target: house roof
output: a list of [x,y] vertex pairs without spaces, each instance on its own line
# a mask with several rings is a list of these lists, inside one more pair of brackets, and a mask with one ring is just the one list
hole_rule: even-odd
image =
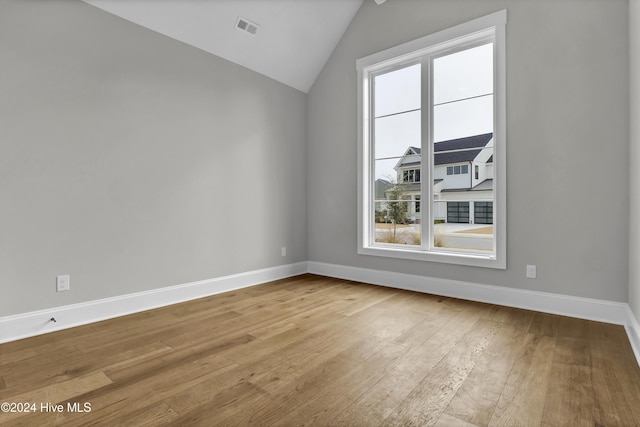
[[[461,138],[438,142],[434,143],[434,165],[438,165],[454,163],[468,162],[472,161],[477,157],[481,150],[458,151],[448,152],[452,150],[462,150],[474,148],[480,148],[485,147],[491,140],[494,134],[490,133]],[[409,155],[416,154],[421,154],[421,148],[410,146],[405,153],[404,156],[396,167],[407,167],[420,165],[419,161],[403,162]],[[493,157],[492,155],[486,163],[492,163]]]
[[441,191],[443,192],[454,192],[477,191],[482,191],[493,190],[493,179],[487,179],[471,188],[457,188],[445,189]]
[[479,148],[484,147],[489,143],[493,136],[492,132],[485,134],[439,142],[434,144],[434,164],[439,165],[453,163],[465,162],[474,160],[481,150],[458,151],[442,153],[438,152],[453,150],[460,150],[472,148]]
[[485,180],[475,186],[471,188],[471,191],[476,191],[493,190],[493,179],[485,179]]
[[406,162],[401,163],[401,166],[404,167],[414,166],[418,166],[422,163],[420,161],[416,161],[416,162]]

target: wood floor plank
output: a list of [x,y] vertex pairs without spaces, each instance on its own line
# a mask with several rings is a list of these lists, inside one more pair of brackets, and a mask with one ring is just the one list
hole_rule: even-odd
[[430,426],[436,423],[480,358],[486,349],[493,336],[498,332],[499,327],[492,321],[478,320],[468,333],[463,336],[457,344],[433,369],[385,421],[382,425],[391,426],[406,426],[411,425]]
[[276,424],[284,419],[308,401],[314,399],[325,390],[375,354],[384,344],[372,338],[366,338],[355,342],[355,344],[325,362],[310,369],[300,376],[296,382],[291,383],[261,400],[249,419],[237,421],[242,424],[263,426]]
[[241,409],[241,405],[256,405],[260,399],[268,394],[253,384],[246,382],[241,382],[231,387],[223,389],[221,392],[214,388],[207,393],[198,395],[199,403],[168,424],[179,427],[186,426],[201,426],[205,427],[223,425],[232,425],[229,421],[234,421],[240,419],[239,414]]
[[[0,375],[4,378],[8,388],[16,389],[21,385],[29,386],[42,380],[42,376],[45,375],[54,381],[64,381],[71,377],[65,373],[69,365],[65,366],[65,361],[84,356],[76,347],[66,347],[57,350],[51,354],[49,352],[38,354],[23,360],[18,360],[0,367]],[[62,365],[62,369],[55,372],[52,370]]]
[[[307,335],[303,335],[303,339],[297,339],[295,333],[285,333],[260,342],[258,346],[253,345],[257,340],[248,345],[220,353],[231,360],[236,361],[241,360],[239,367],[216,378],[216,386],[223,388],[229,387],[238,382],[248,382],[269,390],[275,392],[301,376],[309,369],[353,345],[352,340],[345,340],[343,334],[345,327],[332,330],[320,330]],[[182,397],[177,395],[170,402],[172,407],[182,413],[194,409],[194,396],[202,396],[208,384],[202,384]],[[237,352],[240,348],[249,349],[248,353],[242,352],[244,357],[237,359]],[[268,342],[272,345],[264,344]]]
[[280,334],[294,330],[298,332],[305,330],[309,330],[319,325],[325,325],[331,322],[338,320],[346,316],[330,310],[330,303],[326,303],[309,309],[305,311],[278,322],[261,327],[255,330],[249,331],[249,334],[263,340],[268,339]]
[[[308,363],[308,357],[315,353],[312,349],[316,348],[323,343],[332,342],[341,334],[330,326],[340,323],[344,316],[339,314],[338,317],[332,317],[323,324],[304,329],[297,327],[264,339],[256,339],[248,345],[224,351],[224,356],[239,364],[251,364],[269,357],[281,358],[286,357],[290,359],[295,363]],[[348,323],[344,329],[350,329]]]
[[544,408],[551,370],[555,346],[555,339],[546,336],[536,337],[529,335],[525,344],[523,352],[514,365],[489,423],[490,426],[538,426],[542,421]]
[[[138,382],[125,377],[121,381],[115,380],[112,384],[79,396],[78,398],[92,403],[92,413],[101,420],[114,420],[119,419],[125,414],[144,410],[150,405],[158,404],[166,399],[225,373],[236,366],[230,362],[216,355],[210,355],[185,365],[179,366],[169,370],[167,374],[146,377],[138,376]],[[69,426],[84,426],[85,420],[72,417],[64,422]],[[178,414],[172,408],[171,413]]]
[[195,343],[209,335],[217,333],[229,334],[233,332],[240,333],[249,334],[254,330],[269,326],[283,321],[288,322],[300,315],[309,311],[311,307],[316,306],[317,302],[313,301],[298,301],[288,299],[284,301],[278,301],[273,304],[266,304],[262,307],[251,311],[247,313],[222,322],[216,321],[209,322],[196,328],[192,328],[184,333],[172,335],[163,339],[164,342],[173,347],[178,347]]
[[523,347],[527,333],[525,329],[520,328],[507,324],[500,324],[500,329],[492,338],[489,345],[446,409],[445,413],[465,422],[483,426],[488,425],[502,393],[513,366],[522,353]]
[[[375,319],[374,313],[362,312],[348,318],[344,315],[332,312],[331,307],[323,304],[323,311],[330,315],[321,323],[311,324],[283,332],[262,340],[255,340],[248,345],[231,349],[222,354],[239,364],[253,363],[268,357],[285,357],[300,365],[308,363],[307,358],[319,351],[324,351],[327,345],[346,335],[354,333],[353,329],[362,328],[362,324],[367,324]],[[348,340],[341,339],[343,343],[348,344]]]
[[488,308],[488,312],[485,318],[492,321],[502,323],[506,323],[512,326],[525,330],[529,329],[534,317],[534,313],[530,311],[516,308],[495,305]]
[[89,337],[96,333],[93,324],[90,324],[45,334],[6,343],[0,345],[2,349],[0,352],[0,364],[3,364],[3,360],[6,356],[19,351],[25,350],[34,353],[40,353],[58,348],[74,346],[82,338]]
[[157,426],[323,425],[330,426],[423,425],[452,426],[556,426],[560,425],[629,426],[640,425],[640,368],[623,327],[553,315],[307,274],[67,330],[0,345],[0,402],[27,402],[72,405],[90,403],[91,413],[0,413],[1,426],[60,425],[78,427],[96,425]]
[[559,363],[572,364],[586,366],[590,366],[591,364],[589,340],[585,338],[579,338],[557,337],[554,357],[554,363]]
[[594,427],[594,405],[591,384],[590,368],[588,366],[554,362],[552,366],[541,425],[551,427],[559,425],[568,425],[578,427]]
[[[404,332],[393,341],[397,343],[411,348],[420,347],[427,340],[431,338],[434,334],[438,333],[442,325],[442,321],[446,319],[452,319],[462,312],[454,306],[440,304],[433,307],[431,311],[427,313],[423,320]],[[470,314],[469,319],[473,318],[477,319],[479,317],[475,317],[476,310],[472,310],[467,314]]]
[[[87,392],[98,389],[113,383],[103,372],[97,372],[82,377],[76,378],[63,382],[44,386],[27,392],[12,396],[6,401],[10,402],[35,404],[37,408],[35,412],[30,413],[20,412],[0,412],[0,425],[8,424],[11,421],[18,419],[20,423],[31,423],[31,418],[45,415],[43,418],[50,418],[50,413],[45,413],[40,409],[41,405],[49,403],[53,404],[73,398],[77,397]],[[34,426],[39,423],[33,423]]]
[[435,425],[435,427],[478,427],[480,425],[472,424],[459,418],[453,416],[446,413],[443,413],[438,420]]
[[[226,399],[219,396],[229,396],[225,394],[218,395],[228,390],[239,390],[235,388],[241,384],[250,392],[252,401],[266,393],[258,386],[250,382],[253,377],[257,373],[277,368],[282,361],[272,359],[265,361],[257,362],[254,364],[242,365],[232,369],[225,371],[213,377],[200,381],[185,388],[180,388],[164,398],[164,401],[173,409],[180,414],[184,415],[189,413],[196,414],[200,412],[200,407],[205,407],[212,402],[218,402]],[[223,414],[217,413],[216,419],[226,418]],[[240,411],[242,407],[227,409]],[[249,399],[249,395],[244,397]]]
[[372,387],[395,367],[397,362],[406,353],[406,348],[397,344],[389,343],[380,348],[375,354],[341,377],[324,388],[321,393],[297,406],[296,410],[285,417],[280,418],[274,425],[286,426],[291,425],[333,425],[335,414],[341,412],[353,404],[363,391]]
[[607,324],[599,322],[589,321],[591,322],[587,322],[589,342],[600,343],[607,347],[609,352],[628,356],[632,354],[633,350],[624,327],[620,325]]
[[355,403],[337,415],[332,421],[331,425],[343,425],[350,424],[362,426],[377,425],[389,417],[421,382],[425,378],[429,376],[434,368],[458,343],[473,327],[480,318],[482,312],[464,312],[452,311],[443,313],[434,320],[428,321],[432,325],[436,325],[428,337],[420,336],[416,338],[421,344],[407,347],[407,352],[394,369],[380,380],[376,385],[365,391]]
[[[47,354],[55,355],[55,354],[78,350],[76,345],[64,343],[54,343],[56,344],[35,345],[31,348],[26,348],[14,350],[10,350],[9,348],[3,349],[3,351],[0,355],[0,372],[2,372],[3,367],[15,362],[24,362],[37,357],[42,357]],[[13,343],[9,343],[7,344],[2,344],[2,346],[8,346]]]
[[[146,407],[145,407],[121,417],[116,414],[110,419],[108,418],[104,420],[104,424],[109,424],[111,421],[119,423],[122,425],[133,426],[138,426],[142,427],[147,426],[156,426],[166,424],[179,418],[179,415],[163,402],[159,402]],[[77,416],[78,420],[83,417]]]
[[581,319],[566,317],[559,317],[558,328],[558,337],[580,338],[587,338],[589,334],[589,322],[585,321]]
[[535,312],[531,323],[528,332],[536,336],[547,336],[555,338],[558,334],[558,325],[562,316],[552,314]]
[[[304,375],[306,371],[314,368],[340,353],[346,351],[353,351],[354,339],[345,339],[345,336],[351,336],[361,340],[368,340],[380,344],[385,343],[385,337],[393,339],[404,330],[411,327],[422,315],[418,315],[418,318],[410,316],[402,316],[386,317],[378,310],[371,308],[348,317],[340,319],[324,328],[319,333],[310,335],[305,340],[298,340],[273,352],[270,357],[277,357],[285,362],[285,368],[279,367],[273,370],[260,373],[253,376],[251,381],[272,393],[278,391],[289,383]],[[376,326],[376,322],[386,327]],[[233,355],[228,355],[233,360]],[[359,350],[354,353],[358,354]]]
[[[640,406],[637,399],[640,394],[640,369],[630,353],[625,353],[617,344],[617,339],[610,340],[616,336],[616,328],[603,327],[590,324],[590,334],[595,337],[589,341],[591,360],[592,391],[594,400],[594,417],[598,425],[606,426],[613,425],[640,425]],[[608,339],[601,333],[606,330]]]
[[[20,393],[29,389],[33,384],[48,379],[50,383],[62,382],[92,372],[143,362],[160,354],[170,353],[171,348],[162,343],[154,342],[146,342],[139,340],[134,347],[124,348],[118,348],[114,351],[101,351],[97,350],[91,353],[74,353],[65,359],[55,358],[33,367],[33,363],[25,364],[30,370],[25,372],[24,369],[15,369],[12,375],[13,380],[10,387],[5,392],[0,391],[0,396],[4,393]],[[114,350],[107,344],[106,349]]]
[[237,313],[233,312],[225,312],[221,313],[208,311],[195,319],[184,321],[178,321],[173,318],[165,319],[161,322],[156,322],[140,323],[134,319],[130,320],[136,325],[126,330],[118,330],[110,334],[106,332],[95,337],[85,339],[78,343],[78,348],[82,351],[88,353],[101,350],[107,345],[116,345],[122,347],[135,346],[138,341],[140,335],[144,335],[148,341],[161,341],[171,345],[168,341],[173,338],[183,336],[187,334],[192,334],[197,331],[204,331],[210,328],[218,328],[225,322],[241,316]]

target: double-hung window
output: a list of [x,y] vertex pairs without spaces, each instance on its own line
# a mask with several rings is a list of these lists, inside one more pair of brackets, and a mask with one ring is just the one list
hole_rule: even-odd
[[498,268],[506,269],[506,168],[505,41],[506,12],[504,10],[357,60],[358,80],[358,246],[360,254]]

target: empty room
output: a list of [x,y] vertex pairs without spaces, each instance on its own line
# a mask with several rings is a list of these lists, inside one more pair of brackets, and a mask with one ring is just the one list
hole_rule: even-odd
[[0,425],[7,426],[235,426],[640,426],[640,156],[640,0],[0,0]]

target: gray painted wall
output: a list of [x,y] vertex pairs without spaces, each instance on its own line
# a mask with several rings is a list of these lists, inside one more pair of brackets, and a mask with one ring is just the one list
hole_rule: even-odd
[[[125,21],[76,0],[3,0],[0,4],[0,242],[0,317],[306,260],[306,96],[300,92],[228,62]],[[71,274],[71,292],[55,293],[55,275]],[[288,246],[288,257],[281,257],[280,246]]]
[[[305,260],[325,262],[618,301],[628,301],[640,316],[640,270],[633,264],[640,252],[640,237],[628,238],[626,225],[640,216],[640,199],[633,197],[629,219],[629,80],[627,0],[390,0],[380,6],[366,0],[308,96],[223,60],[141,28],[75,0],[1,0],[0,5],[0,241],[0,317]],[[508,222],[509,268],[504,271],[359,256],[356,252],[356,196],[355,59],[503,8],[508,8],[507,47],[509,217]],[[57,274],[71,274],[71,292],[54,293],[54,279]],[[632,41],[638,46],[638,0],[632,0]],[[524,265],[538,264],[538,280],[524,279]],[[633,79],[633,117],[637,117],[640,81]],[[632,147],[640,145],[637,122],[632,129]],[[631,189],[637,194],[640,178],[631,177]],[[280,257],[280,246],[288,246],[288,258]],[[630,158],[640,160],[639,149]]]
[[629,16],[630,20],[630,91],[631,100],[630,105],[630,158],[630,181],[630,240],[629,263],[629,303],[636,317],[640,319],[640,171],[637,166],[640,161],[640,0],[630,0]]
[[[627,301],[628,285],[627,263],[629,206],[628,29],[628,3],[624,0],[554,0],[518,1],[496,0],[390,0],[380,6],[371,1],[365,2],[310,91],[308,102],[308,251],[310,260],[517,288],[617,301]],[[373,53],[504,8],[508,9],[507,42],[508,269],[504,271],[361,256],[356,253],[356,59]],[[535,280],[525,278],[525,264],[537,264],[539,277]]]

